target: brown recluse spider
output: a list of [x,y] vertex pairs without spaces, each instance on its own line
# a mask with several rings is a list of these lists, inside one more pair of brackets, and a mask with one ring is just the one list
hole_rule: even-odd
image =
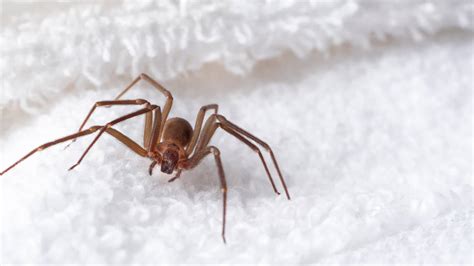
[[[168,115],[171,109],[173,100],[171,93],[158,83],[145,74],[141,74],[113,100],[96,102],[81,125],[77,133],[43,144],[30,152],[0,173],[2,175],[30,156],[51,146],[70,140],[75,141],[76,138],[99,132],[77,162],[69,170],[79,165],[91,148],[103,134],[107,133],[117,139],[140,156],[150,158],[152,162],[148,170],[150,176],[155,165],[161,165],[161,172],[171,174],[176,171],[175,176],[168,181],[171,182],[179,178],[182,171],[191,169],[198,165],[204,157],[212,153],[214,156],[218,171],[223,199],[222,237],[225,244],[225,235],[227,192],[227,186],[224,171],[220,157],[220,152],[218,148],[208,145],[217,128],[220,128],[235,137],[257,153],[263,165],[271,185],[275,193],[279,194],[261,151],[253,141],[268,151],[278,174],[287,198],[291,199],[288,190],[273,152],[268,144],[229,121],[223,116],[217,113],[219,105],[213,104],[202,106],[197,115],[194,130],[189,122],[182,118],[176,117],[168,119]],[[116,105],[145,105],[142,109],[117,118],[102,126],[93,126],[84,130],[84,126],[97,107],[105,106],[109,107]],[[151,104],[144,99],[120,100],[121,97],[141,80],[146,81],[166,96],[166,101],[162,112],[159,106]],[[140,115],[145,115],[144,140],[143,147],[132,140],[117,130],[113,128],[114,125]],[[214,110],[202,127],[205,114],[209,110]]]

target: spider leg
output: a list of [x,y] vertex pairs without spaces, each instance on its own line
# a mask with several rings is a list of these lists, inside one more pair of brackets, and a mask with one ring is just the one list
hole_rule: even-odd
[[220,181],[221,189],[223,196],[223,205],[222,228],[222,233],[221,233],[224,243],[226,243],[225,234],[226,217],[227,201],[227,185],[224,171],[220,157],[220,153],[219,149],[213,146],[209,146],[204,149],[197,151],[192,157],[187,160],[185,165],[185,169],[191,169],[198,165],[204,157],[212,153],[214,156],[217,168]]
[[76,166],[80,164],[80,163],[92,147],[102,135],[105,132],[109,129],[114,125],[129,119],[152,111],[160,107],[154,105],[150,105],[140,110],[139,110],[123,116],[113,120],[100,128],[99,132],[92,142],[88,147],[80,158],[77,163],[70,167],[69,170],[73,170]]
[[257,153],[263,165],[268,178],[271,185],[273,189],[276,194],[280,195],[280,193],[276,187],[275,183],[270,172],[266,162],[259,148],[254,144],[248,140],[243,136],[228,126],[225,125],[221,122],[216,121],[216,118],[220,115],[211,115],[207,120],[200,138],[196,149],[197,151],[203,149],[208,145],[217,128],[219,127],[236,138]]
[[162,121],[161,122],[161,127],[159,131],[158,140],[159,138],[160,140],[164,125],[172,106],[173,101],[173,97],[171,93],[160,84],[156,81],[151,78],[146,74],[142,73],[125,88],[115,99],[115,101],[119,99],[141,80],[144,80],[151,84],[152,86],[158,90],[167,98],[163,109]]
[[205,114],[207,110],[214,109],[214,114],[217,114],[218,110],[218,105],[216,104],[209,104],[211,105],[206,105],[201,107],[197,115],[192,137],[189,144],[186,149],[186,156],[189,156],[194,150],[196,144],[201,132],[201,129]]
[[179,178],[182,172],[182,169],[178,169],[176,175],[172,178],[168,180],[168,182],[172,182]]
[[101,128],[101,126],[94,126],[90,128],[58,139],[50,142],[48,142],[34,149],[14,163],[2,172],[0,174],[1,176],[17,165],[21,162],[29,157],[35,153],[39,151],[41,151],[47,148],[66,141],[80,137],[88,135],[93,133]]
[[270,155],[274,165],[276,169],[283,187],[284,187],[285,193],[289,201],[291,198],[287,188],[286,183],[282,175],[278,164],[275,156],[271,148],[267,143],[256,137],[247,131],[239,127],[226,119],[224,116],[220,115],[216,115],[217,120],[223,125],[230,130],[246,137],[254,141],[263,147]]
[[[82,123],[78,130],[78,132],[82,130],[93,113],[96,109],[98,107],[109,107],[119,105],[141,105],[145,104],[149,105],[150,103],[147,101],[143,99],[136,99],[134,100],[122,100],[102,101],[96,102],[90,110],[86,117]],[[151,125],[152,121],[152,117],[150,113],[147,113],[146,116],[144,134],[144,146],[147,147],[150,139]],[[64,148],[66,148],[70,146],[77,139],[73,139],[71,143]]]
[[156,163],[158,162],[154,161],[150,164],[149,169],[149,174],[151,177],[153,170],[153,168],[158,164]]
[[[148,145],[144,147],[148,149],[148,153],[153,151],[153,149],[160,139],[159,138],[160,132],[161,134],[162,116],[161,109],[158,105],[157,107],[154,111],[154,117],[153,126],[150,131],[150,141]],[[151,114],[148,112],[145,115]]]
[[108,128],[107,127],[106,132],[121,142],[133,151],[139,155],[143,157],[147,157],[148,152],[145,149],[125,135],[119,131],[113,128]]
[[232,135],[245,144],[249,147],[255,152],[257,153],[262,163],[271,183],[273,189],[276,194],[280,195],[280,193],[277,189],[274,182],[268,167],[264,158],[259,148],[255,145],[237,133],[226,126],[222,124],[219,124],[220,127],[227,132]]

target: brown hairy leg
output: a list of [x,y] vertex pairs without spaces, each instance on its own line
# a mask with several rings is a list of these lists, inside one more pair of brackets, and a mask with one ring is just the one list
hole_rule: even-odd
[[[88,129],[80,131],[80,132],[66,136],[61,138],[44,144],[34,149],[10,166],[7,169],[0,173],[0,176],[4,174],[15,166],[35,153],[43,150],[47,148],[66,141],[77,138],[85,136],[93,133],[102,128],[102,126],[93,126]],[[112,128],[105,129],[108,134],[109,134],[120,141],[136,153],[141,156],[146,156],[148,152],[139,145],[129,138],[120,132]]]
[[119,99],[141,80],[143,80],[149,83],[155,88],[159,91],[167,98],[165,104],[165,105],[162,110],[162,114],[161,129],[159,130],[160,134],[158,137],[159,140],[161,138],[161,134],[163,130],[164,125],[172,106],[173,101],[173,97],[171,93],[160,84],[156,81],[154,80],[146,74],[142,73],[125,88],[115,99],[115,101]]
[[186,161],[186,165],[185,169],[191,169],[197,166],[201,161],[204,157],[212,153],[214,156],[219,177],[220,180],[221,190],[223,197],[223,203],[222,226],[222,231],[221,235],[224,242],[226,244],[225,233],[226,218],[227,200],[227,184],[225,175],[220,156],[220,152],[217,147],[211,146],[210,146],[198,151],[190,158]]
[[[164,129],[161,127],[161,123],[162,117],[160,107],[159,107],[155,109],[154,113],[154,118],[153,127],[151,133],[151,139],[150,144],[147,149],[148,149],[148,153],[149,153],[153,152],[153,149],[159,140],[158,137],[160,134],[160,129]],[[154,161],[150,164],[148,172],[151,177],[153,170],[153,168],[157,165],[157,161],[153,160]]]
[[7,172],[18,164],[32,155],[37,152],[60,143],[73,139],[91,134],[101,128],[101,126],[94,126],[90,128],[77,133],[66,136],[50,142],[48,142],[34,149],[14,163],[2,172],[0,174],[1,175],[5,174]]
[[204,149],[209,143],[215,132],[217,128],[221,128],[228,133],[235,137],[250,148],[257,153],[263,165],[268,178],[273,190],[276,194],[280,195],[280,193],[276,187],[275,183],[264,158],[259,148],[254,144],[241,135],[237,132],[233,130],[229,127],[220,122],[216,121],[216,118],[220,115],[211,115],[207,120],[197,146],[196,150]]
[[160,107],[154,105],[150,105],[142,109],[123,116],[116,119],[108,123],[99,130],[99,132],[92,142],[87,148],[76,164],[75,164],[68,169],[71,170],[75,168],[76,166],[80,164],[83,159],[92,147],[107,129],[111,128],[114,125],[134,117],[145,114],[145,113],[150,112]]
[[269,152],[270,155],[274,165],[276,169],[283,187],[284,187],[285,193],[289,201],[291,198],[287,188],[286,183],[282,175],[278,164],[275,156],[271,148],[267,143],[256,137],[247,131],[239,127],[226,119],[224,116],[220,115],[216,115],[217,120],[221,123],[227,128],[232,131],[240,134],[254,141],[260,145]]
[[[149,105],[151,104],[147,101],[143,99],[135,99],[133,100],[122,100],[102,101],[96,102],[90,110],[86,117],[83,121],[81,125],[78,130],[78,132],[82,130],[85,126],[87,122],[90,118],[97,107],[108,107],[120,105],[142,105],[144,104]],[[151,125],[152,121],[152,117],[150,113],[147,113],[146,116],[144,134],[144,146],[147,147],[150,139]],[[73,139],[71,143],[64,148],[71,146],[69,145],[76,141]]]
[[189,144],[186,149],[186,156],[190,156],[191,154],[194,150],[196,144],[201,133],[202,124],[203,122],[206,111],[209,110],[214,109],[214,114],[217,114],[218,110],[218,105],[216,104],[210,104],[201,107],[197,115],[192,137]]

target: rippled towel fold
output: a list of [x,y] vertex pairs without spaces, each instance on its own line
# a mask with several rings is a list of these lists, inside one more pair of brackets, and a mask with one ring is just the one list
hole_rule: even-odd
[[[105,263],[118,264],[141,263],[382,263],[472,263],[472,68],[472,3],[465,1],[389,1],[353,1],[269,1],[260,3],[191,1],[149,3],[137,1],[89,4],[5,4],[2,32],[0,165],[2,169],[39,144],[75,132],[95,101],[113,99],[139,72],[147,72],[174,93],[175,101],[171,116],[183,116],[193,124],[200,105],[218,103],[222,114],[235,123],[262,138],[272,146],[288,183],[292,201],[274,194],[256,153],[220,131],[212,143],[220,148],[229,187],[227,246],[220,238],[222,200],[215,165],[211,157],[173,183],[157,171],[151,178],[148,174],[149,161],[138,156],[109,136],[102,136],[78,168],[68,171],[93,138],[82,138],[65,150],[63,144],[38,153],[0,178],[1,235],[0,262],[5,263]],[[102,124],[133,108],[99,108],[89,125]],[[142,144],[143,118],[116,127]],[[143,88],[131,91],[130,98],[145,98],[163,106],[163,98],[154,90]]]

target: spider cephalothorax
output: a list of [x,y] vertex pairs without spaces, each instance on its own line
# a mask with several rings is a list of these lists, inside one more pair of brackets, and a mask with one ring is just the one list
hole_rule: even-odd
[[165,150],[163,154],[162,155],[161,168],[161,172],[168,174],[172,174],[177,166],[178,162],[180,158],[178,149],[170,148],[166,150]]
[[[198,113],[194,128],[185,119],[176,117],[168,119],[173,100],[171,93],[158,83],[145,74],[141,74],[113,100],[96,102],[81,125],[77,133],[43,144],[30,152],[0,173],[2,175],[33,154],[54,145],[70,140],[74,141],[76,138],[98,132],[94,139],[77,162],[69,170],[79,165],[91,148],[103,134],[107,133],[114,137],[140,156],[151,158],[152,162],[149,168],[149,175],[157,164],[161,164],[161,172],[171,174],[176,171],[176,175],[168,181],[172,182],[178,178],[182,171],[191,169],[198,165],[205,156],[213,154],[217,165],[223,199],[223,213],[222,236],[225,243],[225,222],[226,218],[227,186],[219,151],[216,147],[208,145],[216,130],[220,128],[238,139],[257,153],[263,165],[274,192],[279,194],[261,151],[257,144],[267,150],[278,174],[288,200],[290,195],[272,150],[269,145],[245,130],[234,124],[218,113],[218,106],[214,104],[202,106]],[[102,106],[114,106],[116,105],[145,105],[142,109],[130,113],[113,120],[103,126],[93,126],[87,129],[82,130],[96,108]],[[124,100],[118,100],[140,80],[145,80],[167,97],[162,113],[160,106],[151,104],[144,99]],[[124,121],[145,114],[144,145],[140,145],[119,131],[113,128],[114,125]],[[202,129],[205,114],[209,109],[214,111],[207,119]]]

